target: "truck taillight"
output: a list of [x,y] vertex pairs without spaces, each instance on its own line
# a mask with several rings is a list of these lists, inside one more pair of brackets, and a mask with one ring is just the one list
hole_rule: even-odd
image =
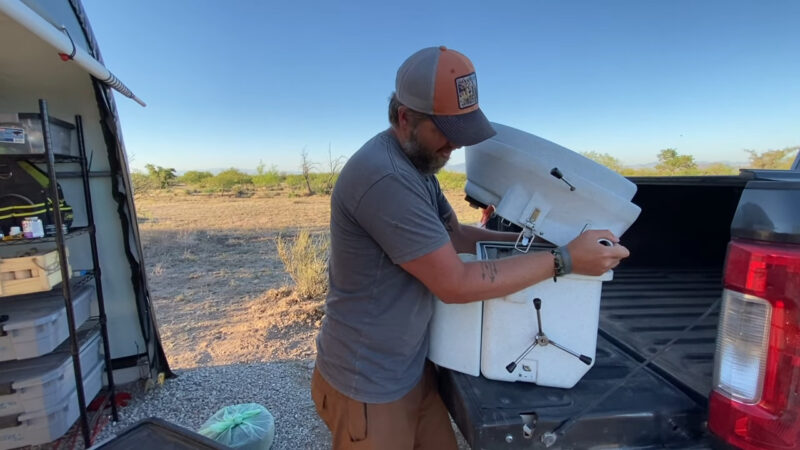
[[722,313],[718,331],[716,355],[718,359],[715,368],[713,386],[730,398],[745,404],[757,403],[761,399],[767,357],[770,320],[772,307],[766,300],[726,289],[723,293]]
[[800,449],[800,246],[789,244],[770,244],[753,241],[734,240],[729,245],[725,273],[725,286],[718,333],[713,386],[709,402],[709,429],[728,443],[744,449]]

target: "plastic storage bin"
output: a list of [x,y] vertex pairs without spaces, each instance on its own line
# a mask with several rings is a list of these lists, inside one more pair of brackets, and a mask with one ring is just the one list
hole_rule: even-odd
[[[446,305],[437,300],[432,323],[429,358],[438,365],[475,376],[481,374],[487,378],[496,380],[529,382],[544,386],[567,388],[574,386],[593,365],[595,356],[602,282],[613,279],[612,271],[601,276],[593,277],[573,274],[559,277],[557,282],[549,279],[502,298],[459,305]],[[477,260],[489,260],[510,256],[515,252],[513,243],[479,242]],[[539,330],[536,312],[533,302],[534,297],[541,300],[542,331],[551,342],[543,342],[525,353],[534,341]],[[535,244],[530,251],[549,251],[551,246]],[[508,368],[512,362],[516,363],[512,370]]]
[[[0,300],[0,315],[7,316],[7,320],[0,322],[1,335],[0,340],[0,361],[31,358],[41,356],[52,351],[68,338],[69,333],[64,299],[60,291]],[[80,327],[89,317],[92,299],[94,294],[94,285],[85,284],[73,289],[73,308],[76,327]]]
[[[29,414],[44,410],[53,411],[57,409],[60,402],[75,389],[75,379],[69,341],[65,341],[53,352],[37,358],[0,363],[0,417],[25,413]],[[84,377],[84,386],[88,388],[92,381],[89,376],[92,369],[102,362],[102,350],[99,327],[96,321],[91,321],[77,331],[80,351],[79,358]]]
[[[64,435],[78,419],[80,415],[78,404],[77,390],[73,388],[66,398],[56,404],[54,408],[19,415],[16,420],[17,425],[12,427],[0,428],[0,450],[10,449],[24,446],[41,444],[53,441]],[[104,366],[102,359],[92,368],[83,368],[85,378],[84,387],[85,397],[88,403],[97,395],[102,387],[102,374]]]
[[[0,114],[0,154],[41,154],[45,152],[42,128],[41,114],[35,113]],[[52,117],[49,118],[52,146],[52,151],[57,154],[76,156],[76,139],[74,131],[75,126],[68,122]]]
[[90,450],[131,450],[152,449],[197,450],[203,449],[216,450],[230,449],[223,445],[192,431],[157,418],[147,418],[138,422],[111,439],[90,448]]

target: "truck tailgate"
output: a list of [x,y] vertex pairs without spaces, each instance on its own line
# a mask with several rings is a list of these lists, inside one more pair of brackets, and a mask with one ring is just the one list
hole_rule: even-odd
[[[571,389],[544,387],[528,383],[514,383],[490,380],[440,368],[440,392],[454,420],[473,450],[486,449],[546,448],[540,440],[543,433],[551,431],[564,421],[574,417],[585,408],[618,384],[638,365],[634,359],[600,336],[598,344],[595,366]],[[572,426],[551,449],[618,448],[697,448],[704,445],[705,409],[680,390],[646,368],[632,377],[627,383]],[[537,416],[531,437],[527,438],[523,430],[525,413]]]

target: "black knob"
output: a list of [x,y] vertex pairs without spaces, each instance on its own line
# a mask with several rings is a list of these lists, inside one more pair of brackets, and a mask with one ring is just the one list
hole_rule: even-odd
[[534,298],[533,300],[534,306],[536,310],[540,310],[541,308],[541,299],[539,298]]
[[593,359],[585,355],[580,355],[579,357],[580,361],[586,364],[587,365],[591,365]]
[[516,362],[513,362],[506,366],[506,370],[510,373],[513,373],[517,365]]
[[563,178],[563,174],[557,167],[553,167],[555,168],[551,169],[550,174],[554,177],[563,181],[569,186],[570,190],[571,191],[575,191],[576,188],[570,183],[565,179]]

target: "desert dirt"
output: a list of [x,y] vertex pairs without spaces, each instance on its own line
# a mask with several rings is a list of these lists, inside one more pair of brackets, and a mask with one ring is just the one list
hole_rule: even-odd
[[[289,361],[312,361],[315,355],[314,339],[322,316],[323,298],[302,299],[293,292],[293,284],[276,252],[276,238],[280,235],[291,237],[303,228],[315,233],[328,233],[330,208],[328,196],[291,197],[283,193],[266,191],[247,198],[162,193],[138,197],[136,203],[150,289],[164,349],[172,370],[250,362]],[[481,215],[463,200],[463,192],[453,191],[446,194],[462,223],[476,223]]]

